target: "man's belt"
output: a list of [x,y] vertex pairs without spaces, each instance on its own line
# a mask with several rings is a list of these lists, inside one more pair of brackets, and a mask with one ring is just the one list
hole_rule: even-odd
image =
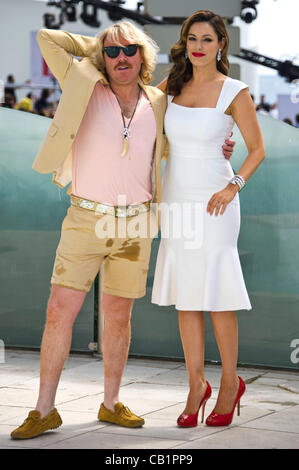
[[106,214],[111,215],[115,217],[126,217],[135,216],[141,213],[146,212],[150,209],[150,201],[145,202],[137,205],[119,206],[113,206],[86,199],[84,199],[74,195],[71,195],[70,198],[72,205],[86,209],[94,212],[100,214]]

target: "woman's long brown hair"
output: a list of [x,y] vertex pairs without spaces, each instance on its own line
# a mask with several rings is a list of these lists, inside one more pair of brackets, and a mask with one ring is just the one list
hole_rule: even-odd
[[229,66],[229,62],[227,57],[227,53],[229,45],[229,38],[223,19],[218,15],[208,10],[201,10],[196,12],[186,19],[182,26],[179,40],[172,46],[170,54],[173,65],[170,71],[167,82],[167,93],[174,96],[179,95],[184,84],[190,80],[193,74],[193,68],[190,60],[185,58],[186,45],[188,33],[192,25],[197,22],[207,22],[212,26],[218,37],[219,43],[223,37],[225,40],[225,44],[221,52],[221,60],[216,62],[217,69],[225,75],[228,75]]

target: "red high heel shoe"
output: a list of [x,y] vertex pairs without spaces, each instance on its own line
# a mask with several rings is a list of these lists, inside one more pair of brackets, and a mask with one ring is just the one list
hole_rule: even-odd
[[236,405],[238,405],[237,408],[238,412],[238,416],[240,416],[240,400],[242,396],[245,392],[246,388],[245,384],[242,378],[238,376],[239,380],[239,387],[232,411],[230,412],[232,413],[224,414],[219,414],[214,412],[213,410],[206,420],[206,424],[209,426],[226,426],[232,423],[233,416]]
[[208,381],[207,382],[207,387],[204,396],[201,401],[198,408],[197,412],[194,414],[183,414],[183,413],[179,416],[177,420],[177,424],[182,427],[193,427],[197,426],[198,422],[198,414],[201,407],[202,405],[202,418],[201,422],[203,423],[204,417],[204,413],[205,407],[207,400],[211,397],[212,391],[211,387]]

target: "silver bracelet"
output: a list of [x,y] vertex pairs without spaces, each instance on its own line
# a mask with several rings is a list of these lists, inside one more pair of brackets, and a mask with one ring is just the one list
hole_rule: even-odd
[[239,175],[234,175],[234,177],[229,180],[229,183],[233,184],[237,184],[239,187],[239,191],[246,185],[245,181],[243,177]]

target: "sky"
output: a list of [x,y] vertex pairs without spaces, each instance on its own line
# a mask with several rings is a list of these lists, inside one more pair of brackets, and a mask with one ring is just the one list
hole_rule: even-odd
[[299,19],[299,0],[261,0],[257,8],[259,17],[250,25],[243,25],[251,30],[249,32],[252,45],[256,45],[258,51],[268,56],[278,59],[285,59],[287,55],[293,57],[299,54],[298,25]]

